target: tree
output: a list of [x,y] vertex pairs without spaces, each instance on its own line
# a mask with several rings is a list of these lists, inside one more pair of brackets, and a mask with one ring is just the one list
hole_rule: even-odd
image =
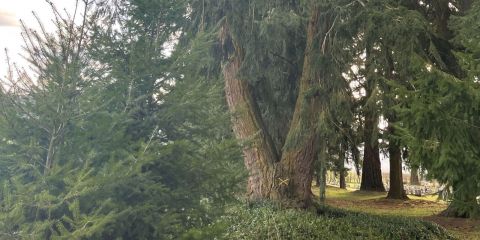
[[[187,7],[181,3],[168,1],[132,1],[113,6],[88,5],[93,7],[76,17],[87,20],[84,35],[78,34],[79,27],[73,15],[56,14],[57,31],[36,39],[42,48],[28,48],[26,52],[40,61],[35,65],[42,82],[12,73],[13,87],[1,89],[0,140],[0,163],[2,167],[1,212],[1,229],[3,236],[9,239],[24,239],[33,236],[44,239],[66,238],[71,239],[174,239],[190,228],[206,226],[221,212],[224,203],[233,199],[239,182],[245,175],[239,170],[240,150],[229,129],[229,120],[219,78],[209,78],[207,72],[197,71],[203,67],[199,57],[207,55],[199,45],[175,45],[173,54],[163,57],[148,55],[146,49],[163,46],[171,38],[162,38],[172,32],[161,30],[158,34],[146,35],[144,29],[160,29],[167,24],[182,25]],[[62,137],[56,144],[51,168],[43,175],[45,157],[48,153],[49,136],[39,123],[54,124],[59,122],[65,125]],[[161,85],[154,85],[152,78],[169,75],[175,82],[167,89],[160,89]],[[78,45],[69,43],[83,42],[79,57],[61,57],[77,50]],[[107,28],[110,19],[119,20],[120,32]],[[123,36],[121,31],[139,32],[140,38],[131,35]],[[55,115],[59,104],[63,106],[61,114]],[[122,67],[133,70],[119,73]],[[168,18],[163,10],[169,7]],[[173,3],[178,11],[172,13]]]
[[[478,27],[478,21],[472,21],[478,14],[478,2],[466,1],[438,1],[427,5],[434,10],[428,12],[422,11],[426,6],[415,5],[410,8],[423,13],[425,18],[435,27],[430,33],[429,40],[421,39],[421,43],[430,48],[422,49],[430,55],[420,54],[414,55],[410,67],[404,67],[410,74],[410,81],[412,88],[401,87],[399,94],[404,94],[402,106],[402,120],[411,158],[427,170],[429,175],[435,178],[440,182],[452,186],[454,190],[452,201],[445,214],[451,216],[473,217],[479,214],[479,206],[475,199],[479,192],[477,181],[465,178],[478,174],[478,156],[476,146],[477,124],[476,120],[478,115],[477,108],[478,71],[474,70],[478,62],[473,57],[479,50],[472,40],[476,35],[465,35],[467,32],[471,34],[471,29]],[[439,114],[446,117],[438,118]]]
[[[295,206],[306,207],[310,205],[313,163],[317,157],[319,143],[327,141],[325,134],[320,131],[319,125],[329,120],[329,97],[333,96],[335,81],[344,82],[333,59],[334,47],[332,30],[335,26],[337,17],[343,13],[334,12],[335,8],[331,4],[313,3],[308,3],[308,23],[306,29],[306,43],[305,50],[299,51],[304,53],[302,70],[299,76],[297,98],[283,146],[279,149],[268,129],[269,122],[265,122],[256,99],[253,93],[251,84],[243,78],[242,69],[248,68],[250,63],[248,55],[252,46],[242,42],[241,32],[245,31],[235,24],[235,16],[227,16],[222,25],[220,33],[220,38],[226,62],[223,68],[227,101],[232,117],[234,133],[241,142],[248,142],[244,146],[245,163],[249,174],[247,193],[250,200],[255,201],[269,199],[289,202]],[[275,13],[276,9],[267,9],[267,13]],[[268,21],[271,16],[267,16],[263,21]],[[230,9],[227,5],[223,9]]]
[[[43,172],[46,176],[56,163],[57,156],[64,141],[64,137],[70,130],[71,122],[75,119],[89,114],[89,110],[82,106],[78,96],[90,84],[87,79],[78,77],[83,74],[88,60],[85,56],[86,46],[89,40],[86,34],[87,28],[86,17],[80,25],[76,26],[70,25],[67,19],[61,17],[56,8],[52,4],[52,10],[55,15],[55,23],[59,32],[57,36],[46,32],[42,22],[37,18],[40,31],[35,31],[22,24],[24,42],[27,55],[26,59],[31,65],[32,70],[39,80],[33,78],[26,70],[10,63],[8,80],[3,82],[2,93],[4,108],[10,108],[18,116],[24,116],[25,124],[29,125],[41,140],[36,142],[37,146],[43,149],[39,156],[44,160],[36,159],[34,164],[43,166]],[[89,4],[84,4],[82,11],[87,12]],[[5,119],[14,125],[11,118]]]
[[[376,128],[378,123],[368,123],[376,120],[380,114],[387,121],[388,127],[382,134],[384,142],[388,142],[388,154],[390,161],[390,189],[387,197],[401,199],[406,198],[403,187],[401,148],[402,144],[398,131],[400,120],[396,106],[398,102],[398,95],[394,90],[399,86],[409,85],[402,68],[407,62],[408,57],[403,49],[414,49],[418,47],[418,42],[415,42],[415,34],[426,26],[415,12],[408,11],[400,5],[396,8],[390,8],[391,4],[398,4],[397,2],[373,1],[367,4],[366,9],[360,16],[364,23],[362,30],[362,35],[360,47],[365,49],[365,87],[368,106],[367,110],[376,112],[377,118],[365,117],[366,136],[371,136],[376,133],[369,129]],[[363,176],[364,180],[369,177],[376,176],[380,191],[382,190],[380,169],[377,165],[377,170],[369,175]],[[378,146],[371,150],[369,156],[366,151],[365,161],[370,155],[378,156]],[[410,21],[419,21],[413,28]],[[373,144],[378,145],[377,139],[373,139]],[[369,182],[375,182],[372,178]],[[365,151],[369,149],[366,146]]]
[[417,167],[411,167],[410,176],[410,185],[420,185],[420,183],[418,169]]

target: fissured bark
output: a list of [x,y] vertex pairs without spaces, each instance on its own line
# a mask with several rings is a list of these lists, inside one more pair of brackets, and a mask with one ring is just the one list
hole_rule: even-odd
[[272,200],[282,202],[294,207],[307,208],[311,203],[311,186],[313,174],[313,163],[318,154],[319,136],[317,128],[321,107],[319,95],[315,90],[326,80],[326,71],[313,66],[319,57],[323,57],[328,48],[328,44],[325,40],[333,20],[331,14],[322,15],[319,8],[315,7],[312,11],[307,31],[307,41],[302,74],[300,80],[298,97],[285,145],[279,154],[276,149],[267,131],[249,85],[245,79],[241,79],[239,72],[243,62],[243,51],[239,45],[229,34],[228,24],[224,25],[220,36],[226,57],[226,62],[223,67],[227,104],[232,115],[233,130],[237,138],[243,145],[244,161],[249,174],[247,189],[249,201]]
[[365,115],[364,136],[364,155],[362,171],[362,178],[361,185],[360,189],[366,191],[375,191],[384,192],[385,190],[382,179],[381,166],[379,152],[378,140],[374,131],[378,131],[376,117],[376,115],[372,111],[368,111]]
[[[408,199],[408,198],[404,190],[403,179],[402,167],[402,163],[401,150],[397,143],[391,139],[389,142],[389,147],[388,147],[390,163],[390,188],[388,193],[387,198],[392,199]],[[389,126],[389,134],[393,137],[395,131],[394,126]]]

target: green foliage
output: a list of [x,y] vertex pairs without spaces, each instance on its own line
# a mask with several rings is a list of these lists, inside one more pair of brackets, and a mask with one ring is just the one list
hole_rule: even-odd
[[[220,226],[225,227],[225,231],[217,238],[224,239],[453,239],[442,228],[434,224],[408,218],[382,217],[350,212],[326,207],[319,208],[317,213],[308,212],[296,210],[284,210],[267,204],[247,208],[243,206],[234,206],[230,208],[227,215],[211,226],[205,229],[201,233],[209,232],[213,235],[218,234]],[[188,235],[184,235],[184,239],[201,239],[204,235],[197,235],[190,231]]]
[[[413,82],[416,91],[409,96],[410,105],[403,111],[406,120],[404,121],[411,147],[411,158],[422,163],[432,177],[454,188],[454,204],[459,206],[461,215],[474,216],[479,214],[480,207],[474,198],[480,194],[478,179],[470,177],[478,175],[480,171],[480,157],[478,150],[479,120],[478,122],[480,97],[477,84],[466,81],[461,81],[436,69],[431,72],[424,70],[424,74]],[[432,117],[439,114],[444,117]]]
[[[451,208],[456,210],[455,215],[467,217],[480,216],[480,206],[475,198],[480,194],[479,181],[475,178],[480,172],[480,155],[478,149],[479,123],[479,104],[480,100],[478,92],[478,61],[475,56],[477,50],[474,43],[475,35],[466,35],[478,28],[478,24],[473,19],[478,18],[478,2],[473,4],[472,9],[463,16],[454,16],[450,26],[456,34],[453,43],[464,46],[460,48],[451,47],[448,51],[455,51],[456,59],[467,74],[460,75],[450,69],[452,62],[448,59],[443,45],[434,44],[437,40],[432,39],[427,54],[415,51],[409,58],[409,65],[401,65],[408,85],[393,85],[397,88],[394,93],[402,97],[402,102],[395,108],[401,113],[403,133],[403,139],[408,142],[410,159],[415,163],[425,168],[430,176],[449,186],[453,187],[454,191]],[[425,57],[428,53],[432,57]]]
[[[106,27],[96,18],[111,9],[96,8],[94,12],[86,12],[93,19],[83,28],[91,30],[82,35],[74,31],[60,32],[69,37],[55,36],[35,39],[34,46],[42,46],[44,51],[30,54],[45,61],[43,65],[36,65],[43,78],[41,87],[19,76],[17,85],[29,87],[22,91],[2,89],[0,127],[1,200],[0,229],[5,239],[175,239],[189,228],[205,226],[223,211],[223,205],[233,200],[238,189],[238,183],[245,177],[241,167],[239,146],[232,137],[222,95],[221,81],[196,71],[202,63],[190,58],[190,67],[176,68],[174,64],[182,59],[182,52],[167,54],[164,48],[178,28],[183,19],[181,3],[168,1],[133,1],[119,5],[121,17],[113,20],[125,28],[118,32]],[[82,58],[66,62],[56,61],[61,57],[47,52],[55,52],[58,44],[68,53],[73,45],[63,44],[66,38],[84,42],[88,45],[74,47]],[[68,18],[57,15],[61,29],[83,29]],[[50,144],[55,153],[50,171],[43,171]],[[55,132],[53,145],[50,129],[56,130],[60,127],[65,130]],[[69,69],[67,79],[59,77]],[[50,124],[54,127],[44,127],[38,123]]]

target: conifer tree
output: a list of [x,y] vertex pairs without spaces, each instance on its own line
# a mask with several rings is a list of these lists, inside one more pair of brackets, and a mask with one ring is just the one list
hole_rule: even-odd
[[[249,175],[247,190],[248,198],[253,201],[269,199],[284,202],[295,206],[306,207],[310,205],[313,163],[317,157],[321,141],[328,141],[321,125],[327,126],[329,119],[329,103],[337,83],[346,82],[341,76],[342,68],[334,59],[342,59],[335,54],[343,56],[344,49],[336,45],[338,26],[349,16],[348,12],[358,7],[358,3],[321,1],[322,2],[308,1],[303,4],[295,2],[267,1],[245,2],[225,1],[220,4],[209,1],[200,1],[193,4],[193,17],[201,28],[196,32],[215,31],[214,26],[219,25],[218,36],[221,51],[218,57],[223,63],[223,74],[227,101],[232,117],[233,129],[235,134],[244,147],[244,159]],[[272,119],[271,109],[281,108],[287,113],[279,119]],[[294,99],[283,106],[278,106],[282,99]],[[297,39],[306,39],[305,45],[299,45]],[[271,95],[275,96],[271,102],[264,99]],[[286,86],[279,89],[272,88],[268,86]],[[285,20],[278,17],[282,15],[288,16]],[[261,89],[263,93],[257,94],[256,89]],[[301,21],[302,17],[307,18],[307,22]],[[294,82],[293,87],[286,84]]]

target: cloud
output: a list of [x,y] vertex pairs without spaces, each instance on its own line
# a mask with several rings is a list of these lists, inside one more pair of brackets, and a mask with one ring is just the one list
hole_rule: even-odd
[[14,27],[19,26],[19,23],[14,14],[7,12],[3,10],[0,10],[0,27]]

